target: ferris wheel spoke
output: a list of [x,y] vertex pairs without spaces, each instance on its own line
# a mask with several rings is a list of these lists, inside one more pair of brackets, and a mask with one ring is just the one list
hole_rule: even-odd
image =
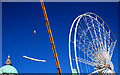
[[[103,34],[104,40],[104,48],[106,48],[102,50],[105,50],[107,51],[106,42],[106,37],[105,30],[103,30]],[[104,29],[104,26],[103,27]]]
[[[90,27],[91,29],[93,26],[93,29],[95,36],[96,39],[98,42],[97,42],[96,42],[98,49],[99,51],[100,49],[98,48],[102,48],[101,47],[100,41],[98,39],[97,33],[95,29],[95,24],[94,26],[93,21],[90,16],[89,16],[91,20],[90,24],[91,23],[92,23],[92,27]],[[98,43],[99,42],[100,46],[100,47],[98,47]],[[88,25],[87,23],[88,28],[89,26]],[[97,16],[96,19],[97,21]]]
[[113,51],[117,41],[115,41],[110,53],[111,53],[110,56],[110,60],[111,60],[113,53]]
[[[90,71],[89,65],[87,65],[88,70],[87,71],[88,74]],[[88,56],[87,59],[88,61]],[[88,51],[87,52],[88,54]]]
[[[109,45],[108,48],[109,46],[108,51],[108,55],[110,51],[111,46],[110,48],[110,46],[112,45],[110,42],[110,38],[108,41]],[[110,29],[108,33],[109,33],[109,37],[110,35]]]
[[[86,45],[86,41],[84,36],[83,41]],[[85,66],[88,73],[87,65],[85,63]],[[86,55],[84,53],[84,58],[83,59],[87,58],[85,57]],[[87,45],[88,49],[90,49],[89,48]],[[87,54],[88,52],[88,51],[87,49]]]
[[79,47],[76,45],[78,48],[80,50],[84,53],[93,61],[95,60],[91,57],[84,51]]
[[85,59],[78,57],[78,60],[85,62],[87,62],[93,65],[94,65],[94,67],[98,65],[94,62],[89,61]]
[[87,75],[91,75],[95,73],[99,72],[103,70],[105,70],[105,68],[101,69],[100,69],[89,74]]
[[[90,50],[86,44],[85,42],[84,45],[81,45],[90,52],[91,52],[92,55],[95,56],[93,52]],[[82,43],[81,43],[78,39],[77,42],[79,42],[80,44],[84,44]]]
[[[81,63],[87,64],[94,67],[96,66],[92,63],[89,63],[83,60],[76,60],[79,61]],[[74,58],[73,60],[75,60]]]
[[100,25],[96,26],[98,27],[99,36],[100,40],[101,51],[104,49],[103,46],[104,48],[103,41],[101,32],[102,28],[101,30]]
[[[94,62],[89,61],[85,59],[78,57],[78,60],[77,61],[87,64],[91,66],[96,67],[97,65],[101,65],[104,66],[106,65],[96,63]],[[75,62],[75,59],[71,59],[74,60]]]
[[[102,18],[97,15],[93,13],[89,13],[92,14],[96,15],[99,19],[100,17],[100,21],[101,19],[104,24],[105,24],[112,34],[116,42],[117,40],[113,33],[109,27],[103,20]],[[104,27],[104,29],[109,37],[111,36],[109,36],[106,29]],[[100,24],[100,23],[97,19],[97,21],[103,28],[102,24]],[[113,42],[111,38],[110,38],[111,40],[111,42]],[[91,18],[96,19],[94,17]]]
[[[78,50],[78,54],[79,52],[78,57],[80,57],[80,53],[81,55],[80,50]],[[83,72],[82,67],[80,67],[82,74]],[[81,64],[80,62],[80,66],[83,66]],[[74,60],[74,59],[73,58],[73,60]]]
[[98,46],[96,47],[95,43],[95,39],[94,39],[91,29],[90,31],[90,26],[89,28],[87,21],[86,23],[87,19],[85,18],[85,16],[83,20],[85,21],[86,26],[87,26],[91,36],[93,41],[92,41],[95,48],[96,48],[97,50]]
[[[97,46],[98,50],[101,50],[101,45],[100,41],[102,41],[98,39],[97,31],[99,32],[100,31],[94,29],[97,29],[95,27],[96,25],[93,23],[94,19],[92,19],[90,15],[89,16],[91,20],[91,22],[89,22],[93,25],[91,27],[87,25],[89,24],[86,25],[92,30],[93,30],[93,32],[95,36],[94,39],[95,37],[96,42],[95,42]],[[97,15],[95,19],[96,21],[97,19]],[[91,29],[92,27],[93,29]],[[97,27],[98,27],[99,26],[97,26]]]
[[[95,36],[97,41],[99,42],[100,48],[99,46],[100,50],[102,50],[101,47],[101,42],[100,44],[101,38],[99,41],[98,37],[97,32],[95,29],[96,29],[94,24],[93,21],[95,21],[91,19],[92,21],[93,22],[91,22],[94,29]],[[97,17],[96,15],[96,19],[97,21]],[[98,27],[98,26],[97,25],[97,27]],[[97,42],[97,44],[98,44],[98,43]]]
[[[88,69],[86,63],[85,66],[88,74]],[[84,59],[86,59],[86,55],[84,53]],[[87,52],[88,54],[88,51]],[[88,60],[88,59],[87,58],[87,60]]]
[[[84,44],[83,46],[85,49],[88,49],[86,50],[92,53],[88,54],[87,53],[86,51],[82,49],[77,45],[76,45],[78,48],[79,49],[81,50],[91,58],[93,57],[90,57],[90,54],[92,54],[92,56],[95,56],[91,51],[90,49],[86,48],[85,48]],[[73,41],[70,42],[75,43]],[[82,44],[82,43],[81,42],[81,44]],[[92,60],[93,60],[93,59],[92,58]]]
[[[86,48],[86,49],[91,52],[94,57],[95,55],[94,56],[90,49],[87,49],[86,47],[88,46],[86,46],[79,41],[77,40],[79,43],[80,44],[82,44],[82,46]],[[99,60],[98,62],[101,63],[99,62],[101,60],[100,59],[97,60]],[[91,57],[89,54],[87,55]],[[82,49],[82,51],[83,51],[83,50]],[[85,51],[84,50],[84,52],[85,52]],[[102,62],[103,62],[103,61],[102,60]]]
[[[108,36],[109,38],[108,38],[112,42],[113,45],[113,42],[112,39],[110,38],[110,34],[107,32],[107,30],[105,29],[104,24],[108,27],[108,25],[102,20],[103,21],[102,24],[97,20],[94,17],[91,16],[91,18],[93,18],[94,20],[96,20],[99,25],[102,27],[103,30],[103,34],[105,35],[103,36],[104,37],[103,39],[104,39],[105,42],[106,42],[107,39],[104,36]],[[110,28],[109,29],[111,31]],[[116,40],[116,38],[115,39]],[[114,35],[113,35],[114,36]],[[106,44],[106,43],[105,43]],[[106,45],[105,46],[106,46]],[[104,46],[103,46],[104,47]],[[105,50],[106,50],[106,49]]]
[[[96,53],[95,50],[97,51],[97,50],[93,45],[89,39],[86,35],[87,34],[83,33],[89,42],[90,46],[91,44],[92,49],[94,52],[95,53]],[[82,30],[80,26],[78,24],[79,28],[80,29]],[[79,33],[78,35],[80,35]],[[80,23],[81,25],[81,22]]]
[[103,41],[101,35],[102,35],[100,31],[101,31],[100,25],[98,25],[98,27],[99,31],[98,29],[99,33],[101,44],[103,47]]
[[91,63],[89,63],[83,60],[78,60],[78,61],[83,63],[86,64],[90,65],[91,66],[95,67],[95,65]]
[[[96,15],[98,17],[103,21],[102,24],[97,20],[96,20],[98,24],[102,27],[104,31],[109,38],[112,43],[113,44],[114,44],[112,39],[110,38],[109,34],[105,28],[104,25],[105,24],[112,33],[114,38],[115,38],[116,41],[116,39],[113,33],[109,27],[100,17],[95,14],[93,15]],[[95,19],[95,18],[91,16],[91,18]]]

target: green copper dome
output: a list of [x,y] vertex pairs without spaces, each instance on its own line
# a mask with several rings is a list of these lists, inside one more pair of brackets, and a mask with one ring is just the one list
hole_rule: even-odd
[[78,75],[77,72],[77,71],[74,67],[73,72],[73,74],[71,75]]
[[74,67],[73,72],[73,73],[77,73],[77,71]]
[[2,74],[1,68],[0,70],[0,74]]
[[5,74],[3,73],[8,74],[14,74],[12,73],[17,74],[18,74],[17,70],[13,67],[11,63],[10,57],[9,55],[6,61],[5,66],[1,67],[0,70],[0,74]]
[[1,68],[0,69],[0,73],[16,73],[17,74],[18,73],[16,69],[12,66],[10,65],[6,65]]

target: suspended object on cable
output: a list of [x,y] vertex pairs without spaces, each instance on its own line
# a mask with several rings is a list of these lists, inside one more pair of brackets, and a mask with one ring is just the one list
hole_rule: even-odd
[[[40,62],[47,62],[45,60],[41,60],[30,57],[26,56],[23,56],[23,58],[24,58],[35,61]],[[34,45],[37,45],[36,44],[36,30],[34,30]],[[35,47],[37,46],[33,46]],[[37,48],[33,48],[35,49]]]
[[105,73],[110,73],[115,74],[114,70],[114,66],[111,60],[115,46],[117,40],[114,35],[113,33],[107,24],[103,20],[102,18],[97,15],[91,12],[87,12],[87,13],[80,15],[74,20],[71,26],[69,36],[69,55],[71,70],[73,74],[74,72],[73,66],[74,67],[75,67],[77,71],[78,74],[83,73],[88,73],[92,74],[96,73],[101,74]]

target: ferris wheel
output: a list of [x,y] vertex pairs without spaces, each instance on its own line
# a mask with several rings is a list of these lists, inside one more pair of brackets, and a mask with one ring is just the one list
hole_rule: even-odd
[[113,33],[109,27],[102,18],[95,14],[91,12],[87,12],[87,13],[81,15],[76,18],[73,22],[70,29],[69,38],[69,55],[71,70],[73,74],[76,68],[76,73],[80,74],[81,73],[87,73],[92,74],[97,73],[101,74],[102,73],[110,73],[115,74],[114,70],[114,66],[111,60],[117,39],[115,37]]

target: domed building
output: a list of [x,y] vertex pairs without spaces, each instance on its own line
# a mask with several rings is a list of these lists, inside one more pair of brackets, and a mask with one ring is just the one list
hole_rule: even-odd
[[14,75],[18,75],[18,74],[17,70],[13,67],[11,63],[10,57],[9,55],[6,61],[5,66],[1,67],[0,70],[0,75],[12,75],[10,74]]
[[77,72],[77,70],[75,68],[74,66],[73,73],[72,75],[78,75]]

